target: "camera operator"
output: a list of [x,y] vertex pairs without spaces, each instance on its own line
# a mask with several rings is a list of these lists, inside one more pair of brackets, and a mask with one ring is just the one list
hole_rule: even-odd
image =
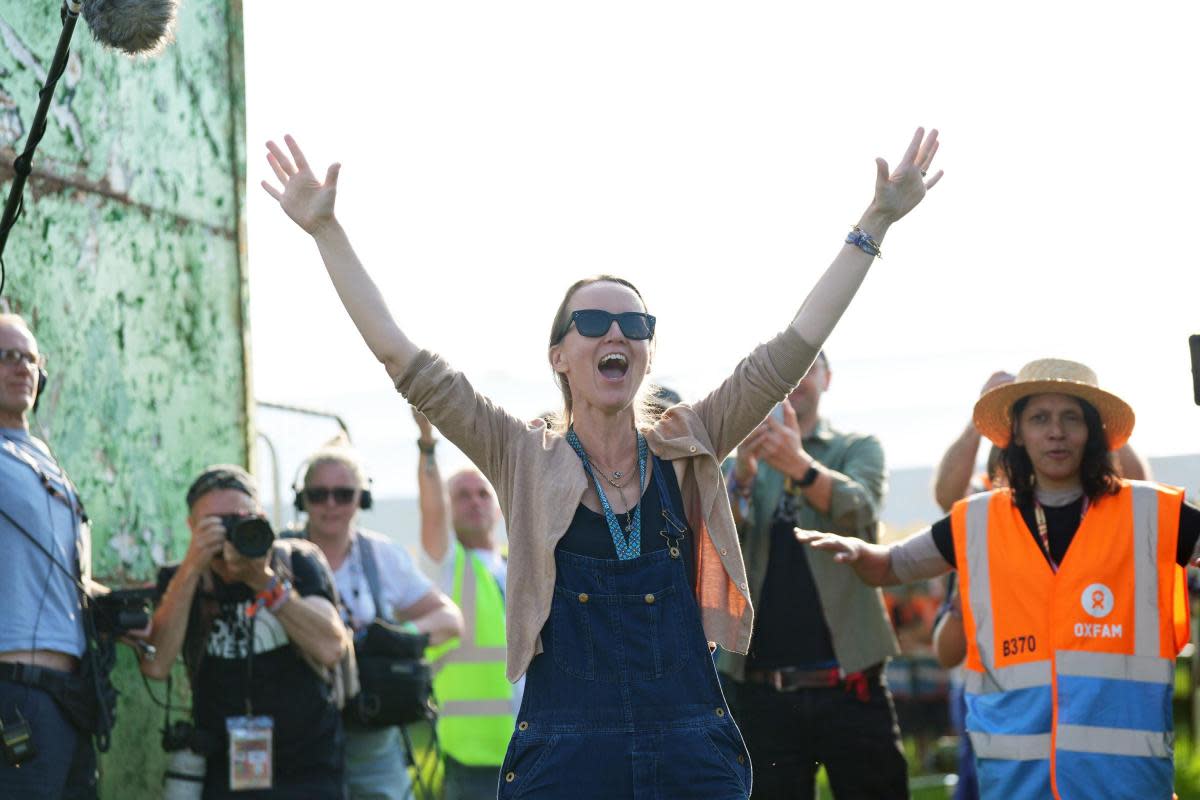
[[145,675],[165,679],[175,659],[182,651],[192,686],[194,722],[202,740],[210,741],[203,798],[246,797],[240,790],[256,788],[255,798],[302,798],[340,800],[344,797],[342,724],[331,686],[331,672],[349,644],[336,607],[336,593],[329,568],[317,547],[301,540],[275,539],[261,513],[253,478],[238,466],[211,466],[194,481],[186,496],[192,539],[181,565],[160,570],[159,585],[165,591],[154,615],[151,642],[160,650],[157,660],[141,664]]
[[[335,581],[351,627],[358,634],[378,618],[401,624],[415,632],[428,634],[430,643],[437,644],[462,634],[462,618],[458,608],[419,571],[405,552],[385,536],[357,526],[358,510],[371,507],[367,476],[360,462],[346,446],[329,446],[310,456],[297,497],[297,508],[307,513],[306,523],[301,535],[318,545],[334,571]],[[409,796],[410,781],[398,726],[370,729],[347,726],[346,767],[351,799],[400,800]],[[376,576],[376,586],[370,585],[373,572]],[[377,607],[376,596],[385,607]]]
[[[0,585],[5,593],[4,611],[0,618],[0,722],[4,757],[0,759],[0,800],[23,798],[95,798],[97,790],[96,758],[91,739],[92,734],[106,735],[112,720],[114,694],[99,698],[98,686],[109,686],[106,675],[96,674],[97,656],[89,656],[87,638],[96,638],[85,613],[82,587],[108,591],[91,582],[90,536],[77,491],[44,442],[29,433],[28,417],[47,381],[36,339],[21,316],[0,313],[0,486],[0,542],[5,556],[0,560]],[[102,651],[112,657],[110,646]]]

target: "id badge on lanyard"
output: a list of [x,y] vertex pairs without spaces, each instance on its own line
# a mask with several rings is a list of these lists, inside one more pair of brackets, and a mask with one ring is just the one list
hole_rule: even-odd
[[232,791],[272,788],[273,770],[273,719],[267,716],[241,716],[226,718],[226,724],[229,742],[229,784]]

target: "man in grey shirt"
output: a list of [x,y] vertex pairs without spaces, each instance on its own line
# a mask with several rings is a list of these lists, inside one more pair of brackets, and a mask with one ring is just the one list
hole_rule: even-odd
[[[0,759],[0,800],[23,798],[94,798],[96,794],[96,760],[89,733],[64,711],[66,695],[80,689],[80,668],[87,648],[79,588],[91,582],[90,541],[85,516],[75,488],[44,442],[29,433],[28,418],[45,383],[43,360],[32,332],[20,316],[3,313],[0,317],[0,452],[0,586],[4,586],[5,608],[0,617],[0,721],[4,728],[6,758]],[[18,756],[19,768],[11,763]]]

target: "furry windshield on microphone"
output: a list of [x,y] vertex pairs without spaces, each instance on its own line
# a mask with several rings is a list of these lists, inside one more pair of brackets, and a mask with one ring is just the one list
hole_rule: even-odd
[[133,55],[155,56],[173,41],[178,0],[85,0],[82,14],[95,39],[103,45]]

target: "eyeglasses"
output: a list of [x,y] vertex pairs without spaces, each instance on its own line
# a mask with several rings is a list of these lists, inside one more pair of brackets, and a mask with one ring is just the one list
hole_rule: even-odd
[[333,488],[316,487],[312,488],[304,488],[303,493],[307,504],[314,505],[323,505],[332,495],[335,505],[347,505],[353,502],[358,489],[351,487],[337,487]]
[[621,331],[626,338],[633,340],[649,340],[654,334],[656,319],[653,315],[641,312],[623,312],[614,314],[600,309],[584,309],[572,312],[570,318],[556,341],[563,339],[573,323],[580,335],[591,338],[603,337],[610,328],[614,319],[618,324]]
[[44,356],[34,354],[27,351],[15,348],[5,348],[0,350],[0,363],[7,365],[14,365],[21,364],[26,367],[41,366],[44,362]]

